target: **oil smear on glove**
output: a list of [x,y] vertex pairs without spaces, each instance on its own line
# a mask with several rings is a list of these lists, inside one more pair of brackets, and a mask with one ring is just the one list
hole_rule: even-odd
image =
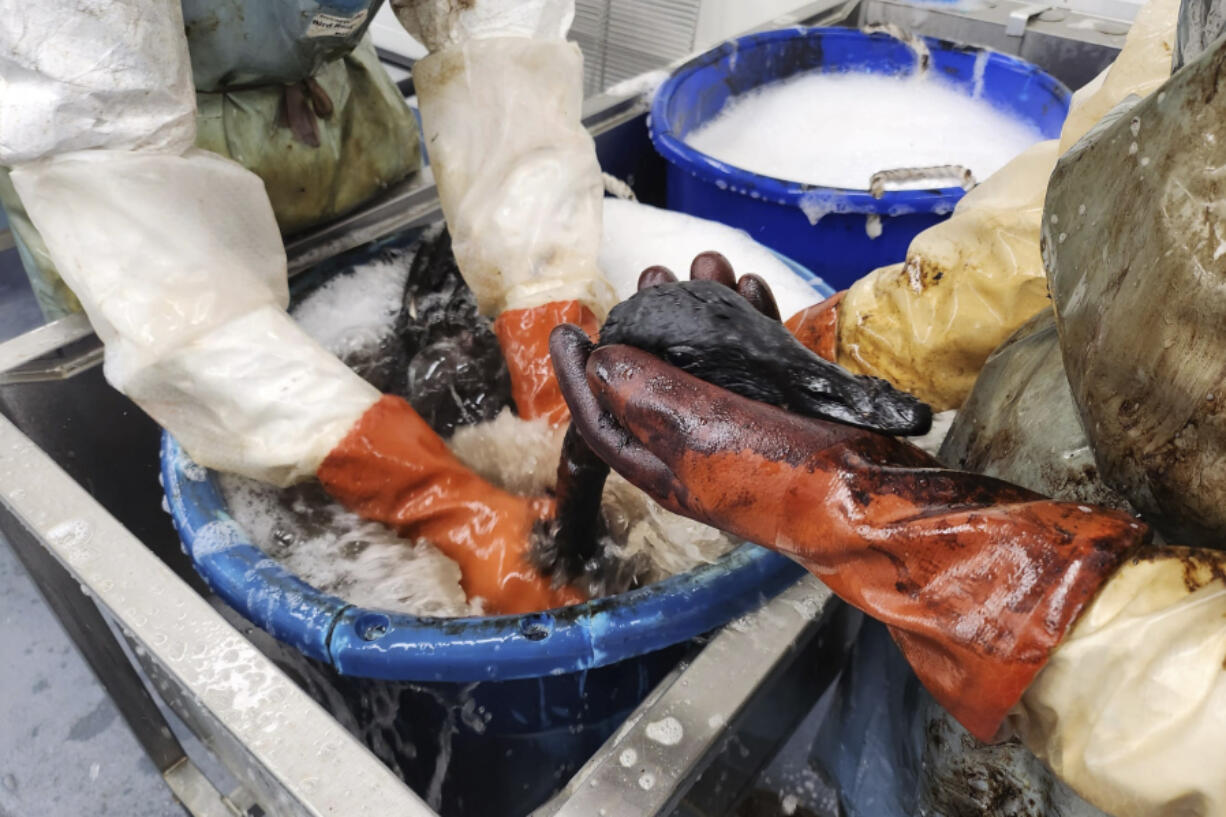
[[[1043,138],[1037,129],[992,107],[990,103],[927,76],[893,77],[864,73],[812,73],[774,83],[736,97],[714,118],[686,136],[688,144],[720,161],[765,176],[829,187],[867,189],[871,175],[881,170],[958,164],[970,169],[977,179],[985,179],[1016,155]],[[898,185],[903,189],[931,187],[931,179]]]

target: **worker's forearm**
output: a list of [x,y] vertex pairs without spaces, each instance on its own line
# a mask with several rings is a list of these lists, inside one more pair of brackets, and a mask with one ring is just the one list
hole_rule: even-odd
[[1056,161],[1108,111],[1129,94],[1148,95],[1169,76],[1178,0],[1151,0],[1141,9],[1118,58],[1107,70],[1075,95],[1059,141],[1043,142],[1014,158],[961,201],[951,218],[920,233],[909,246],[905,262],[877,269],[852,285],[839,309],[837,361],[852,371],[882,377],[925,400],[937,410],[956,408],[964,401],[989,354],[1012,333],[1049,304],[1039,239],[1047,182]]
[[604,188],[593,141],[581,123],[583,60],[578,48],[564,40],[574,11],[571,0],[478,0],[470,5],[437,0],[396,0],[393,4],[402,22],[432,50],[430,55],[416,64],[414,71],[427,147],[460,270],[486,314],[538,307],[551,302],[579,301],[601,317],[613,304],[614,294],[597,267]]
[[1016,706],[1009,722],[1031,749],[1084,798],[1117,817],[1157,817],[1161,815],[1226,815],[1226,669],[1226,558],[1215,552],[1169,547],[1127,562],[1108,581]]
[[1032,146],[970,193],[959,204],[951,218],[924,231],[911,242],[905,263],[878,269],[853,284],[838,308],[837,361],[853,372],[881,377],[929,402],[937,411],[960,407],[988,355],[1020,325],[1049,304],[1039,244],[1044,191],[1057,157],[1054,139]]
[[0,163],[13,167],[12,180],[62,277],[76,294],[106,346],[107,378],[171,431],[201,463],[279,482],[307,476],[379,395],[295,327],[283,310],[288,300],[283,245],[261,180],[235,163],[194,148],[196,103],[178,0],[89,0],[25,5],[0,23]]
[[612,292],[596,265],[600,238],[603,188],[593,142],[580,122],[582,57],[574,44],[517,38],[473,41],[432,54],[414,66],[426,143],[461,271],[486,314],[568,300],[581,301],[601,316],[611,306]]
[[195,140],[195,98],[179,0],[48,0],[8,5],[0,21],[0,163],[8,167],[54,155],[87,149],[184,151]]

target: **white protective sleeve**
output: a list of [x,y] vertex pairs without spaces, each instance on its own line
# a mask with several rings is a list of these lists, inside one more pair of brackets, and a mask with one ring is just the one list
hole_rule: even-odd
[[399,19],[432,53],[413,67],[428,153],[459,266],[485,315],[562,300],[580,300],[602,318],[617,299],[596,264],[600,244],[603,185],[593,141],[582,125],[582,54],[564,39],[574,14],[573,0],[391,0]]
[[379,394],[298,329],[284,310],[288,300],[285,254],[261,179],[235,163],[192,147],[195,137],[195,98],[179,0],[49,0],[39,3],[6,3],[0,18],[0,164],[12,167],[12,180],[65,282],[73,289],[106,347],[106,378],[174,434],[200,464],[282,484],[308,477]]
[[1226,812],[1226,557],[1217,553],[1169,547],[1154,556],[1126,563],[1106,584],[1011,713],[1009,722],[1027,745],[1082,797],[1116,817],[1222,817]]

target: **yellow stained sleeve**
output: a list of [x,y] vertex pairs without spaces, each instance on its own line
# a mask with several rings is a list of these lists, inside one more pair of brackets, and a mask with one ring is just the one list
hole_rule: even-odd
[[1059,155],[1084,135],[1101,116],[1130,94],[1146,95],[1168,78],[1179,3],[1175,0],[1151,0],[1139,12],[1119,57],[1102,74],[1076,93],[1060,139],[1037,144],[1002,168],[961,201],[950,219],[924,231],[913,240],[904,262],[875,270],[851,286],[838,312],[838,362],[853,372],[881,377],[929,402],[936,411],[960,407],[988,355],[1015,330],[1049,304],[1039,244],[1042,209],[1049,176]]

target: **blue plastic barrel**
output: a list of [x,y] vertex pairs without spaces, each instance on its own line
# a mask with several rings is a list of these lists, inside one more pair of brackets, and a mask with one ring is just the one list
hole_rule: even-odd
[[[717,115],[731,97],[798,74],[819,71],[907,75],[915,71],[915,54],[905,43],[885,34],[867,34],[848,28],[793,28],[750,35],[720,45],[678,68],[656,93],[648,126],[654,147],[667,160],[667,207],[744,229],[759,242],[804,265],[836,289],[842,289],[875,268],[902,260],[914,235],[947,217],[964,192],[960,187],[886,192],[879,200],[864,191],[815,186],[759,175],[721,162],[687,145],[685,135]],[[1070,93],[1063,84],[1030,63],[1007,55],[933,39],[925,39],[931,54],[931,72],[971,95],[979,87],[979,96],[1003,111],[1036,127],[1046,138],[1057,138],[1068,110]],[[880,236],[871,239],[866,231],[866,216],[879,215],[882,228]],[[814,224],[810,217],[824,213]]]
[[[312,685],[328,687],[318,695],[423,797],[440,784],[439,759],[445,751],[453,784],[435,792],[444,817],[496,814],[512,817],[528,813],[568,780],[682,656],[694,639],[753,609],[797,580],[803,569],[781,555],[747,544],[714,563],[646,587],[564,609],[530,614],[448,619],[428,618],[359,607],[310,586],[262,552],[231,517],[213,473],[195,464],[169,433],[162,436],[161,474],[170,513],[186,552],[205,581],[232,609],[302,655]],[[804,268],[789,264],[824,298],[833,291]]]

